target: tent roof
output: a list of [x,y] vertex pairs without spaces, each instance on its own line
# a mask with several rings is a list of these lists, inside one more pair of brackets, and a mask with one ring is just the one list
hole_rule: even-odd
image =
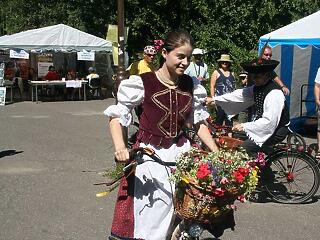
[[266,34],[260,37],[259,44],[259,49],[261,44],[263,44],[270,38],[268,44],[273,47],[279,44],[293,45],[297,45],[301,47],[305,47],[309,45],[320,46],[320,30],[319,26],[320,20],[320,11],[315,13],[301,19],[288,25]]
[[26,31],[10,35],[7,35],[0,37],[0,49],[19,49],[41,51],[45,50],[66,51],[80,51],[84,50],[107,51],[112,52],[112,43],[102,38],[97,37],[66,25],[62,24],[55,25]]

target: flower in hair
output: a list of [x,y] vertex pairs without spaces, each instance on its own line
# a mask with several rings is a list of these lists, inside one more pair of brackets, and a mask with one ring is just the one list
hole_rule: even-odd
[[155,49],[158,51],[164,46],[164,41],[160,39],[156,39],[158,40],[153,40]]

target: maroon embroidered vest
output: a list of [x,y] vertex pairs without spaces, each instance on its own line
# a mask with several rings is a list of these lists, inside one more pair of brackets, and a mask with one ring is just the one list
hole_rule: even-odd
[[143,110],[140,119],[140,128],[137,137],[137,141],[165,148],[169,148],[174,142],[180,147],[186,140],[185,138],[181,133],[182,128],[192,111],[193,99],[193,83],[192,78],[186,75],[182,75],[179,80],[178,87],[175,89],[170,89],[162,84],[157,78],[154,72],[149,72],[140,75],[142,79],[145,93],[144,100],[142,104],[142,108]]

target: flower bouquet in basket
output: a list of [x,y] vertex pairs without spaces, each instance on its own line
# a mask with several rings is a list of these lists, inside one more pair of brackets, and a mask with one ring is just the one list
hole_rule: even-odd
[[245,201],[247,195],[254,191],[258,182],[257,170],[258,171],[257,163],[261,162],[261,155],[256,159],[252,159],[244,150],[238,149],[231,149],[223,148],[216,152],[207,152],[194,148],[189,151],[179,156],[177,160],[177,167],[169,179],[176,183],[176,190],[174,198],[174,203],[177,214],[184,219],[205,223],[212,223],[217,222],[226,214],[235,208],[234,203],[235,200]]

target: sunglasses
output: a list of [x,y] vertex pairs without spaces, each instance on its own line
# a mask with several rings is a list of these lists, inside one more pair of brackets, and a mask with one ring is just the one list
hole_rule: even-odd
[[221,64],[226,64],[227,65],[231,63],[226,61],[225,61],[221,61]]
[[272,57],[272,54],[262,54],[267,57]]

